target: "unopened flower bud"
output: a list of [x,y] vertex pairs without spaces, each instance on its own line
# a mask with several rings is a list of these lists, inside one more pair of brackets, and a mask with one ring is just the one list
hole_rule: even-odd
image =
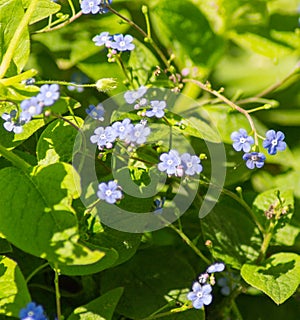
[[111,78],[101,78],[103,79],[99,79],[96,83],[96,87],[98,91],[103,92],[107,92],[112,90],[116,88],[117,88],[117,81],[115,79]]

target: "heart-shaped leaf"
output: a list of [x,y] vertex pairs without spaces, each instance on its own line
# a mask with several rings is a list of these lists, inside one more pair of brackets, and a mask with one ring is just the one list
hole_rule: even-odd
[[241,270],[241,275],[246,282],[252,286],[262,291],[266,294],[278,304],[281,304],[289,298],[297,289],[300,283],[300,256],[294,253],[279,253],[273,255],[269,258],[261,265],[259,266],[251,264],[244,264]]

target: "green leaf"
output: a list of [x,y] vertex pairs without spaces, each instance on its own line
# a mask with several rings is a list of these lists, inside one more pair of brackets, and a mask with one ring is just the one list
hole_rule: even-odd
[[281,304],[291,297],[298,287],[300,283],[300,256],[294,253],[278,253],[273,255],[269,258],[260,266],[249,264],[242,265],[241,274],[243,279],[252,286],[262,291],[266,294],[278,304]]
[[[40,165],[45,165],[57,162],[71,162],[72,160],[73,150],[75,141],[78,131],[71,125],[63,119],[58,119],[49,124],[43,132],[40,137],[37,144],[37,157]],[[76,126],[81,127],[83,123],[82,119],[78,117],[66,116],[65,119],[68,120]]]
[[289,47],[285,46],[269,39],[253,33],[247,32],[241,34],[231,31],[228,35],[230,39],[240,46],[244,48],[254,52],[272,59],[277,59],[286,56],[291,55],[294,51]]
[[27,303],[31,301],[30,294],[29,294],[25,280],[16,262],[8,257],[0,256],[0,315],[2,315],[18,317],[21,308],[25,307]]
[[16,246],[26,252],[61,264],[88,264],[96,262],[104,256],[104,253],[97,251],[92,251],[85,247],[78,244],[79,237],[77,223],[71,205],[72,199],[79,197],[80,188],[79,177],[71,165],[63,163],[56,163],[46,167],[40,166],[34,167],[31,175],[23,173],[19,169],[12,167],[5,168],[0,171],[0,191],[1,195],[0,204],[0,230],[9,241]]
[[172,50],[175,54],[175,60],[180,68],[184,68],[190,65],[197,65],[202,68],[204,72],[214,65],[223,50],[223,41],[212,31],[206,18],[202,13],[197,6],[193,5],[190,1],[172,0],[154,1],[150,10],[151,16],[152,24],[160,40],[167,48]]
[[248,27],[252,25],[258,25],[265,24],[268,18],[267,5],[265,1],[257,0],[248,1],[232,0],[216,0],[213,4],[209,2],[200,0],[193,0],[194,3],[198,5],[205,14],[211,23],[211,25],[214,29],[216,31],[223,33],[229,29],[244,26]]
[[117,305],[119,300],[123,293],[123,288],[116,288],[106,293],[98,298],[93,300],[87,304],[79,307],[75,309],[72,313],[66,320],[111,320],[113,316],[114,311]]
[[[12,39],[15,34],[19,24],[22,19],[24,15],[24,11],[21,0],[0,0],[0,13],[1,11],[0,20],[0,61],[2,61],[4,55]],[[12,62],[7,72],[6,76],[11,76],[21,72],[28,60],[30,51],[30,45],[28,29],[26,27],[21,35],[17,46],[13,53]]]
[[128,67],[132,69],[132,75],[133,79],[138,79],[141,86],[147,83],[156,67],[159,63],[157,59],[153,53],[142,43],[135,39],[134,41],[135,49],[131,52],[129,61],[128,62]]
[[212,254],[215,259],[223,261],[234,268],[239,269],[245,262],[256,260],[261,243],[261,239],[255,224],[251,219],[248,212],[239,203],[228,197],[221,197],[216,205],[210,213],[205,217],[201,221],[204,236],[204,240],[210,240],[212,243]]
[[102,281],[102,289],[105,291],[120,286],[124,287],[124,293],[117,307],[117,312],[128,318],[138,319],[146,317],[166,305],[168,296],[175,290],[187,292],[195,276],[194,272],[188,262],[179,255],[170,247],[164,247],[162,248],[156,247],[151,249],[139,251],[130,261],[115,268],[103,272]]
[[[39,0],[34,12],[30,20],[30,25],[43,19],[48,17],[53,14],[54,14],[60,10],[61,6],[53,1],[49,0]],[[29,7],[30,0],[22,0],[23,6],[25,8]]]

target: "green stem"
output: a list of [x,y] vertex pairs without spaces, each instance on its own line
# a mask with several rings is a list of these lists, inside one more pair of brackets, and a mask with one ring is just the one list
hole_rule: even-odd
[[73,16],[75,16],[76,13],[72,0],[68,0],[69,5],[71,9],[72,15]]
[[6,159],[12,163],[17,167],[23,171],[26,172],[31,168],[31,165],[10,150],[8,150],[3,146],[0,143],[0,155],[4,156]]
[[60,320],[62,319],[61,310],[60,298],[59,281],[59,273],[57,267],[57,265],[56,264],[54,269],[55,275],[55,280],[54,278],[55,291],[56,301],[57,315],[57,319]]
[[142,13],[144,14],[145,18],[146,26],[147,30],[147,34],[148,38],[151,38],[151,29],[149,15],[148,6],[144,5],[142,7]]
[[[40,33],[44,33],[54,31],[60,29],[76,20],[77,19],[82,15],[82,11],[79,11],[79,12],[70,18],[66,20],[62,23],[54,27],[50,28],[48,28],[48,25],[46,28],[33,32],[37,34]],[[56,21],[51,25],[57,24],[57,21]]]
[[96,87],[96,85],[95,83],[91,84],[78,84],[70,82],[65,81],[51,80],[41,80],[43,81],[38,81],[34,84],[40,85],[41,84],[56,84],[66,86],[83,87],[87,87],[91,88]]
[[197,80],[191,79],[183,79],[183,82],[188,83],[186,82],[191,82],[195,84],[201,88],[203,90],[212,94],[217,97],[222,101],[237,111],[243,114],[247,119],[254,134],[255,145],[258,145],[258,139],[257,134],[254,123],[252,118],[249,114],[248,111],[240,107],[224,96],[219,92],[213,89],[209,86]]
[[141,320],[149,320],[156,319],[168,316],[173,315],[176,313],[183,312],[187,310],[192,308],[192,306],[185,306],[180,308],[174,309],[173,309],[170,311],[162,313],[147,317],[148,318],[144,318]]
[[156,44],[153,40],[153,39],[148,36],[148,34],[135,23],[131,20],[121,14],[108,5],[107,6],[107,7],[111,12],[119,17],[123,20],[127,22],[130,26],[134,27],[144,38],[144,41],[150,43],[153,48],[161,59],[167,68],[171,67],[170,66],[168,60],[165,56],[161,50]]
[[263,232],[264,234],[264,229],[263,227],[257,219],[251,208],[249,206],[245,201],[245,200],[240,197],[236,194],[232,192],[229,190],[223,188],[222,191],[222,193],[230,197],[235,200],[244,207],[251,217],[262,234]]
[[207,265],[209,265],[211,264],[210,260],[206,258],[193,242],[180,230],[176,228],[173,224],[169,224],[168,227],[169,227],[175,231],[186,243]]
[[268,249],[273,236],[274,230],[276,225],[277,224],[272,221],[267,231],[268,232],[265,232],[262,244],[260,250],[259,255],[257,259],[257,263],[259,263],[263,261],[264,260]]
[[27,283],[41,270],[48,266],[50,264],[47,262],[43,264],[34,270],[26,279],[26,283]]
[[128,82],[133,86],[132,80],[129,76],[124,64],[122,58],[118,55],[116,55],[117,61],[117,62],[119,66],[123,72]]
[[13,59],[14,54],[19,44],[20,39],[28,25],[32,15],[34,12],[36,8],[37,4],[39,0],[31,0],[27,9],[11,40],[5,53],[2,62],[0,66],[0,79],[4,78],[5,74],[9,67],[12,59]]
[[237,306],[235,301],[232,301],[232,310],[235,315],[235,319],[238,320],[243,320],[243,318]]

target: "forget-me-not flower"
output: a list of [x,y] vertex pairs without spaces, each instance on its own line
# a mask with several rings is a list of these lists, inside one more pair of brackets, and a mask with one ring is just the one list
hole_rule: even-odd
[[26,307],[20,310],[19,314],[20,320],[47,320],[47,318],[44,314],[44,311],[42,306],[40,305],[35,305],[37,304],[33,302],[29,302]]
[[100,10],[100,5],[101,1],[99,0],[82,0],[81,5],[80,3],[81,9],[83,14],[90,14],[88,13],[97,14]]
[[110,181],[107,183],[103,182],[99,184],[98,189],[97,195],[100,200],[105,200],[107,203],[112,204],[116,202],[118,200],[122,198],[122,194],[120,186],[114,181]]
[[134,103],[143,96],[146,92],[147,91],[147,87],[143,86],[141,86],[136,90],[130,90],[126,92],[125,91],[124,97],[125,101],[129,104],[133,104]]
[[239,129],[239,131],[235,131],[231,134],[231,138],[233,141],[233,147],[236,151],[240,151],[242,150],[245,152],[249,152],[251,149],[251,145],[254,144],[254,140],[250,135],[249,137],[245,129]]
[[118,34],[113,36],[113,40],[110,45],[110,47],[119,51],[130,51],[134,49],[136,45],[132,44],[133,38],[131,35],[126,35]]
[[42,105],[40,101],[37,97],[32,97],[32,98],[24,100],[21,102],[20,106],[24,114],[23,115],[24,118],[28,118],[30,120],[32,116],[38,115],[41,114],[42,110]]
[[90,141],[97,144],[99,149],[101,150],[105,147],[110,148],[112,147],[112,143],[115,141],[116,137],[115,130],[111,127],[109,126],[105,128],[103,127],[99,127],[95,129],[94,133],[95,134],[90,137]]
[[98,35],[94,36],[92,39],[95,43],[96,46],[100,46],[104,45],[109,48],[111,44],[112,38],[112,36],[108,33],[110,32],[103,32]]
[[123,122],[118,121],[112,124],[112,127],[115,131],[116,136],[118,137],[122,140],[126,140],[127,137],[133,132],[134,128],[134,127],[129,118],[127,118],[122,121]]
[[156,116],[154,117],[161,118],[165,115],[164,110],[166,107],[166,102],[164,101],[153,100],[155,101],[150,101],[150,102],[152,109],[146,111],[146,116],[151,117]]
[[146,142],[147,138],[147,136],[151,133],[150,128],[145,125],[141,123],[139,123],[134,126],[132,131],[130,133],[125,140],[127,142],[133,144],[142,144]]
[[220,272],[224,271],[225,267],[225,264],[221,262],[216,262],[218,263],[215,263],[209,266],[206,271],[208,273],[213,273]]
[[1,117],[5,122],[3,124],[4,128],[8,131],[10,132],[12,131],[17,134],[23,132],[23,128],[21,123],[17,120],[15,120],[17,113],[17,111],[16,110],[12,110],[9,114],[7,113],[3,113]]
[[274,130],[270,130],[266,132],[266,138],[263,142],[263,147],[267,149],[267,150],[270,155],[275,155],[279,149],[279,151],[284,151],[286,148],[286,144],[283,140],[285,139],[285,136],[283,132],[279,131],[275,132]]
[[185,153],[181,155],[181,163],[183,167],[185,175],[193,175],[197,173],[200,173],[203,169],[202,165],[199,163],[201,162],[199,158],[195,155],[190,155],[189,153]]
[[41,85],[40,92],[37,96],[37,99],[41,102],[46,106],[50,106],[54,104],[54,102],[58,99],[60,94],[59,92],[59,88],[58,84],[52,84],[50,85],[46,84],[42,86]]
[[265,155],[262,153],[257,152],[254,152],[250,153],[245,153],[243,156],[243,160],[247,161],[246,162],[246,166],[250,169],[254,169],[255,167],[260,168],[262,168],[266,159]]
[[192,287],[192,291],[187,294],[187,298],[192,301],[193,307],[196,309],[200,309],[205,305],[209,305],[212,301],[212,297],[211,293],[212,289],[211,285],[208,284],[202,285],[198,282],[194,282],[193,286]]
[[173,149],[171,149],[168,153],[164,153],[160,155],[160,159],[161,161],[158,165],[158,169],[163,172],[165,170],[168,175],[176,174],[177,167],[181,164],[181,160],[179,155],[177,151]]

